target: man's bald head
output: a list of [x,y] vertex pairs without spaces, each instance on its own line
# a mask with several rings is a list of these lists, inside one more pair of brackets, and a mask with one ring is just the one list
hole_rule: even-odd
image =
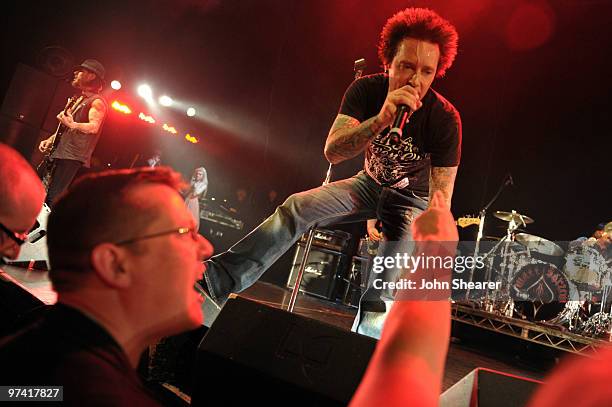
[[[42,206],[45,196],[45,190],[37,175],[29,163],[16,151],[7,145],[0,143],[0,222],[14,232],[21,233],[27,232],[33,225]],[[0,256],[11,258],[17,257],[19,250],[15,243],[7,237],[5,232],[0,232]]]

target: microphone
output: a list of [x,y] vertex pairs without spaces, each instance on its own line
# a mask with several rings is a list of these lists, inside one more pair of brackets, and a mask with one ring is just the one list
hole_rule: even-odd
[[508,185],[510,186],[514,186],[513,178],[512,177],[510,173],[509,172],[506,178],[506,183],[507,187]]
[[402,104],[403,105],[398,105],[397,113],[389,133],[390,138],[393,143],[398,143],[402,135],[402,130],[407,120],[410,113],[410,107]]

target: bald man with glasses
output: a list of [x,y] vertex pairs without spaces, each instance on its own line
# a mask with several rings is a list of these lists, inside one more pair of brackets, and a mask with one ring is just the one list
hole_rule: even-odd
[[28,232],[34,224],[37,216],[41,210],[45,195],[44,187],[31,166],[19,153],[7,145],[0,143],[0,259],[7,259],[12,260],[17,258],[21,247],[27,240]]

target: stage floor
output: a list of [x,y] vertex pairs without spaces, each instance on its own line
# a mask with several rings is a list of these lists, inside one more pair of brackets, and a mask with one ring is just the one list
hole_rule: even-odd
[[[444,391],[458,381],[476,367],[483,367],[534,379],[542,380],[550,367],[550,360],[543,364],[533,356],[539,353],[537,349],[531,352],[517,351],[516,340],[514,346],[510,339],[500,334],[478,333],[482,330],[472,330],[469,335],[459,335],[458,327],[454,324],[453,337],[450,343],[443,386]],[[295,308],[297,314],[333,325],[343,329],[350,330],[357,309],[301,293],[298,297]],[[54,304],[57,300],[57,295],[53,290],[46,271],[30,270],[12,266],[4,266],[1,277],[21,286],[46,304]],[[263,282],[259,282],[242,293],[239,296],[277,308],[287,308],[291,292],[287,289]]]

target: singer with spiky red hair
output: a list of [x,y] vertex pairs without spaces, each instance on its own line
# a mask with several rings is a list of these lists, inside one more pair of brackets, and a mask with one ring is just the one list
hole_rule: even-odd
[[[432,10],[419,8],[408,8],[392,16],[382,30],[378,52],[386,72],[363,77],[353,82],[345,93],[339,112],[330,129],[324,150],[325,157],[333,164],[355,157],[365,151],[364,170],[351,178],[330,183],[321,187],[292,195],[262,224],[226,252],[211,258],[204,284],[213,298],[219,302],[225,301],[231,292],[240,292],[254,283],[305,231],[314,226],[320,227],[336,223],[378,218],[382,224],[383,239],[378,250],[378,256],[393,256],[399,252],[410,253],[412,240],[410,226],[414,218],[426,209],[434,192],[439,191],[449,208],[460,158],[461,124],[459,114],[450,102],[430,87],[435,79],[444,75],[452,64],[457,52],[458,34],[452,25]],[[393,302],[395,293],[369,285],[361,299],[360,308],[353,329],[365,335],[379,337],[383,321]],[[394,123],[399,106],[404,106],[409,118],[401,130],[401,136],[390,135],[390,128]],[[397,281],[400,270],[391,267],[376,277],[389,282]]]

